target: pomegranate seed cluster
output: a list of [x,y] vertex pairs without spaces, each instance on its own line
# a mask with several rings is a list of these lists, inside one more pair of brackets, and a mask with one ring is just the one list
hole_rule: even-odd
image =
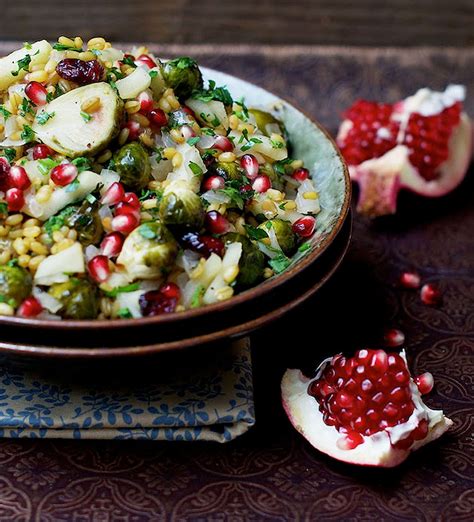
[[287,269],[296,254],[303,256],[317,227],[319,196],[310,171],[299,158],[288,157],[289,144],[284,124],[272,114],[249,106],[212,80],[205,82],[197,62],[188,56],[162,62],[144,46],[125,53],[100,36],[85,42],[80,37],[62,37],[53,46],[44,40],[26,45],[3,60],[13,64],[10,70],[0,68],[0,302],[0,314],[57,319],[128,318],[166,314],[220,302]]

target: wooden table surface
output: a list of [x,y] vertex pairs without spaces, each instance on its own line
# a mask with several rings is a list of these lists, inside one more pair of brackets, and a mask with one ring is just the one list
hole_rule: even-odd
[[[0,521],[23,520],[53,521],[60,520],[296,520],[471,521],[474,507],[472,464],[474,456],[473,432],[474,314],[474,240],[474,171],[458,190],[442,200],[425,201],[410,195],[403,195],[399,215],[373,223],[359,217],[355,218],[353,243],[343,266],[327,286],[305,306],[253,337],[257,425],[247,434],[230,444],[82,441],[0,440]],[[405,331],[409,362],[414,373],[433,372],[436,390],[426,398],[430,407],[442,407],[455,424],[450,433],[411,457],[396,470],[375,470],[345,466],[318,453],[290,426],[280,405],[279,382],[285,367],[314,367],[324,355],[342,350],[350,352],[364,346],[378,346],[384,328],[395,325]],[[335,131],[340,111],[359,96],[393,100],[422,86],[442,87],[451,82],[464,82],[470,91],[468,110],[474,115],[474,51],[412,50],[365,50],[325,48],[200,47],[188,48],[159,48],[160,54],[192,54],[207,66],[217,67],[267,87],[296,102]],[[415,292],[400,291],[394,283],[401,272],[410,268],[420,272],[424,280],[439,283],[444,299],[439,309],[422,305]],[[0,370],[0,384],[7,377]]]

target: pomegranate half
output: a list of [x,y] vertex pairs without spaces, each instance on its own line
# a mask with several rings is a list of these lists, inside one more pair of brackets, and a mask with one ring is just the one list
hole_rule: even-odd
[[426,197],[437,197],[447,194],[460,184],[466,173],[472,156],[472,132],[470,118],[461,110],[466,88],[459,85],[449,85],[444,92],[434,92],[427,88],[421,89],[414,95],[392,105],[362,100],[357,101],[346,111],[337,136],[337,142],[348,165],[351,179],[359,184],[358,211],[371,217],[395,213],[398,193],[403,188]]
[[405,353],[387,353],[382,350],[359,350],[351,359],[339,354],[322,362],[313,379],[306,378],[299,370],[290,369],[285,372],[281,385],[283,406],[293,426],[318,450],[338,460],[353,464],[381,467],[393,467],[404,461],[411,452],[439,437],[452,426],[452,421],[444,416],[442,411],[429,409],[422,401],[421,394],[432,389],[425,382],[430,374],[422,374],[415,384],[408,371]]

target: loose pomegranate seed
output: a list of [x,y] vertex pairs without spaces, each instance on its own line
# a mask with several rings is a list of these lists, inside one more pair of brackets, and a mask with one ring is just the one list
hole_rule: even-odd
[[125,194],[125,191],[122,184],[119,182],[113,182],[109,187],[101,199],[101,203],[104,205],[113,206],[120,202],[123,198]]
[[32,81],[27,84],[25,88],[25,94],[35,105],[39,106],[43,105],[47,103],[47,91],[45,87],[40,83],[36,81]]
[[61,60],[56,67],[56,71],[59,76],[64,79],[76,83],[80,85],[84,85],[101,81],[104,75],[104,69],[98,60],[94,60],[86,61],[78,59],[72,59],[70,58]]
[[111,224],[112,230],[126,234],[128,234],[134,230],[139,224],[139,220],[135,214],[123,214],[121,215],[115,216],[112,220]]
[[20,211],[25,204],[25,200],[24,195],[22,190],[18,188],[12,188],[6,191],[6,200],[9,211]]
[[43,144],[38,144],[33,147],[33,151],[32,155],[34,160],[43,159],[44,159],[54,154],[54,152],[47,145]]
[[135,58],[135,63],[137,66],[140,65],[145,65],[149,68],[151,69],[157,66],[156,65],[156,64],[150,56],[145,54],[141,54],[136,60]]
[[419,376],[414,379],[414,381],[422,395],[430,393],[432,391],[434,384],[434,380],[433,375],[429,372],[425,372]]
[[293,232],[300,236],[305,238],[309,237],[314,233],[316,221],[314,217],[310,216],[304,216],[293,223],[292,228]]
[[118,256],[121,251],[123,246],[124,240],[123,236],[118,232],[111,232],[105,236],[101,243],[100,248],[102,255],[110,258]]
[[34,296],[30,296],[23,301],[18,309],[18,315],[25,317],[34,317],[38,315],[42,312],[43,308],[41,304]]
[[78,171],[77,167],[73,164],[69,163],[64,163],[66,164],[61,164],[53,168],[50,174],[50,177],[54,184],[60,186],[65,186],[71,183],[78,175]]
[[421,278],[420,277],[417,273],[411,272],[404,272],[400,277],[400,283],[403,287],[408,288],[412,288],[414,289],[419,288],[421,282]]
[[126,192],[123,197],[122,201],[125,203],[138,210],[140,209],[140,202],[138,197],[135,193],[131,192]]
[[109,278],[110,274],[109,260],[107,256],[103,255],[97,255],[88,262],[88,270],[91,278],[96,282],[101,283],[105,281]]
[[397,347],[402,345],[405,341],[405,336],[402,331],[401,331],[397,329],[391,329],[387,330],[384,336],[385,344],[390,347]]
[[180,289],[175,283],[167,283],[161,287],[159,291],[166,297],[168,298],[172,298],[179,299],[181,294]]
[[186,232],[180,239],[180,241],[184,247],[199,253],[207,258],[214,252],[222,258],[224,251],[224,243],[220,239],[209,236],[199,234],[195,232]]
[[[382,350],[359,350],[352,359],[341,355],[334,357],[323,370],[321,376],[308,387],[308,393],[316,398],[324,419],[328,419],[339,431],[348,434],[355,433],[368,436],[385,428],[405,422],[410,416],[414,409],[409,386],[410,381],[405,362],[399,354],[388,354]],[[342,439],[341,445],[347,444]],[[360,440],[357,436],[354,441]]]
[[128,139],[127,137],[128,141],[135,141],[138,139],[141,130],[140,125],[138,122],[130,120],[123,126],[129,130]]
[[153,108],[153,99],[151,95],[148,91],[144,91],[138,95],[137,100],[140,104],[140,112],[147,113]]
[[441,299],[441,293],[439,289],[434,285],[429,283],[422,286],[420,294],[423,303],[429,305],[436,305],[440,303]]
[[9,185],[22,190],[26,190],[31,184],[30,180],[25,169],[21,166],[12,166],[8,175],[9,181]]
[[291,176],[294,179],[298,181],[302,182],[308,179],[310,173],[308,169],[302,167],[297,169],[296,169]]
[[210,233],[219,235],[224,234],[229,231],[230,225],[229,221],[221,214],[217,211],[211,211],[206,213],[205,220],[205,227]]
[[246,154],[241,157],[240,162],[241,166],[244,170],[248,179],[253,180],[258,177],[259,169],[259,165],[257,159],[252,154]]
[[223,177],[216,175],[211,175],[204,179],[202,183],[202,189],[203,191],[214,190],[219,190],[224,188],[225,186],[225,182],[223,178]]
[[168,120],[166,113],[161,109],[157,108],[152,110],[148,112],[148,117],[153,124],[159,127],[167,126]]
[[234,150],[234,146],[231,140],[224,136],[220,136],[220,135],[215,137],[214,142],[213,148],[215,148],[224,152],[230,152]]
[[266,175],[258,175],[255,179],[252,184],[252,188],[255,192],[262,193],[266,192],[267,191],[271,188],[271,182],[270,178]]

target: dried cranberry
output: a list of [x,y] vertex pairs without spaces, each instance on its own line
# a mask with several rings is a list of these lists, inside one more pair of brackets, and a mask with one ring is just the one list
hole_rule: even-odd
[[8,162],[5,157],[0,157],[0,191],[6,192],[6,191],[9,187],[9,177],[8,175],[10,170],[10,166]]
[[140,308],[143,316],[154,316],[174,312],[176,308],[178,300],[177,298],[168,295],[160,290],[152,290],[154,291],[149,291],[139,297],[139,302]]
[[180,239],[181,244],[186,248],[188,248],[208,258],[213,252],[222,257],[224,251],[224,243],[219,239],[212,237],[213,236],[202,235],[195,232],[186,232]]
[[104,75],[104,67],[96,60],[86,61],[78,59],[64,59],[59,62],[56,68],[58,75],[64,79],[81,85],[84,85],[101,81]]

